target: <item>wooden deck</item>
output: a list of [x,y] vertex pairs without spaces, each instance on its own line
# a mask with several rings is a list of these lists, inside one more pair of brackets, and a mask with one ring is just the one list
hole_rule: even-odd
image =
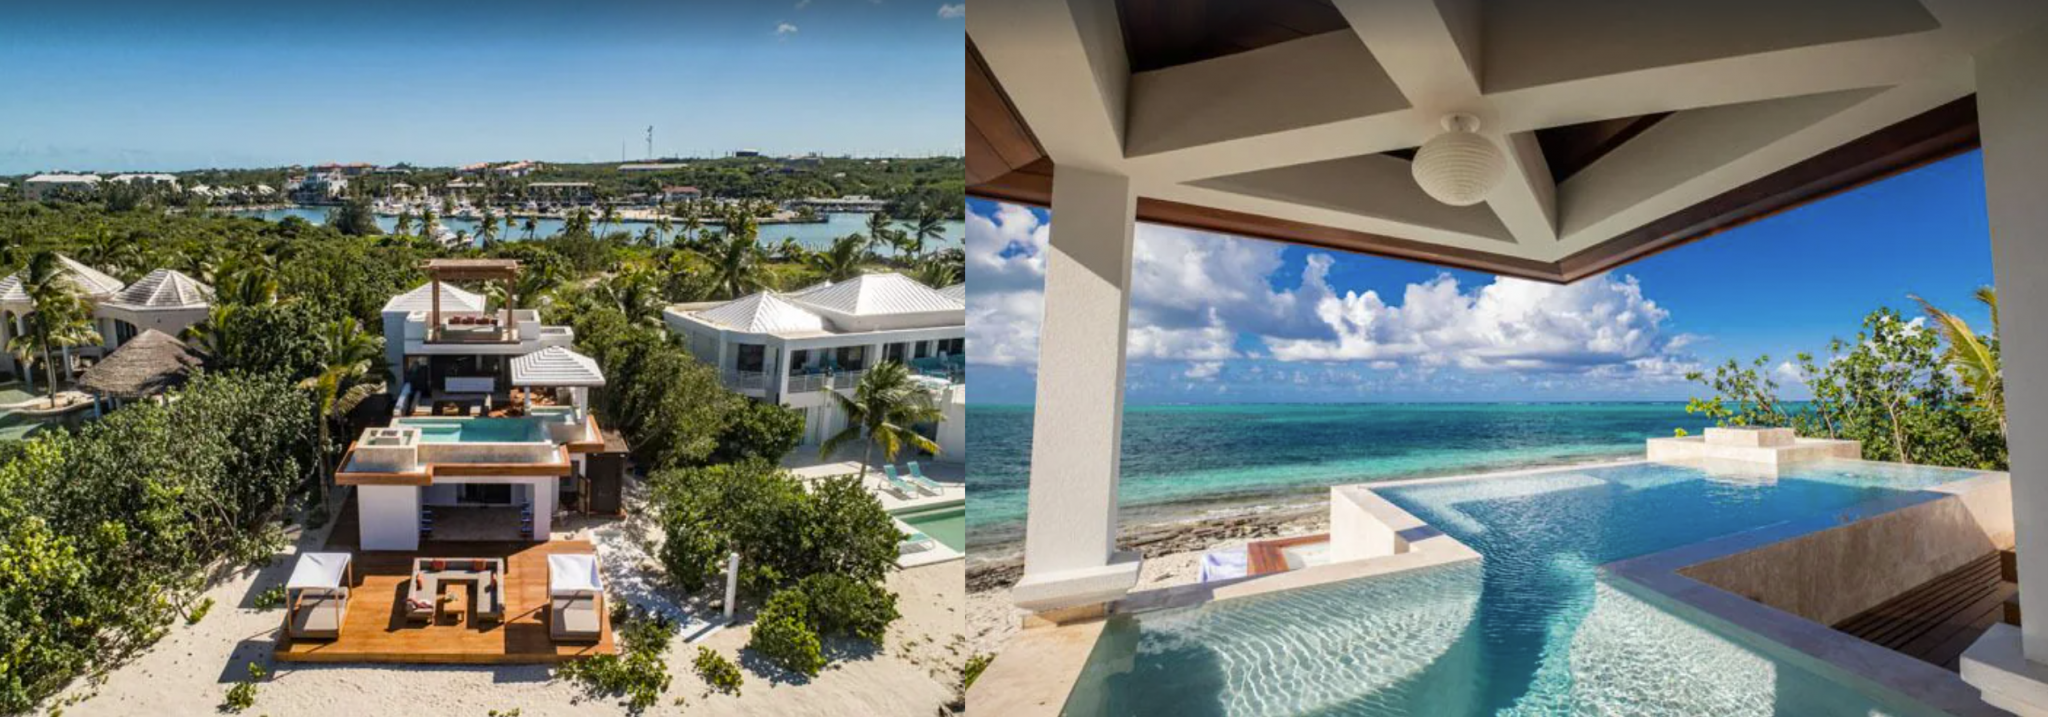
[[1295,546],[1328,541],[1330,536],[1325,533],[1319,534],[1253,542],[1247,545],[1247,574],[1253,576],[1284,572],[1289,569],[1283,549]]
[[[281,633],[273,657],[285,662],[498,664],[549,663],[615,651],[609,615],[601,616],[601,637],[595,644],[557,644],[550,639],[546,616],[548,581],[546,556],[558,553],[594,553],[589,541],[513,542],[426,541],[417,552],[360,551],[356,544],[358,533],[355,506],[345,505],[327,545],[329,551],[354,553],[355,584],[339,640],[294,640]],[[432,624],[407,622],[402,604],[414,557],[504,558],[507,566],[504,621],[478,621],[470,614],[459,624]]]
[[2000,553],[1994,552],[1837,624],[1835,629],[1952,671],[1957,670],[1960,655],[1987,629],[2002,618],[2002,606],[2018,589],[2001,576]]

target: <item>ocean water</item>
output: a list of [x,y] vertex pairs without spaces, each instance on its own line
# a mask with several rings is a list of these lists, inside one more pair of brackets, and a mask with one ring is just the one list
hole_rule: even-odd
[[[772,224],[759,226],[759,239],[766,244],[780,244],[784,238],[795,238],[799,244],[811,249],[824,248],[837,238],[853,233],[864,233],[868,214],[830,213],[824,223]],[[277,221],[289,216],[295,216],[314,224],[324,224],[330,209],[325,207],[297,207],[254,211],[233,211],[234,215]],[[936,243],[927,242],[927,250],[959,247],[964,244],[965,222],[949,220],[946,224],[944,238]],[[593,230],[628,232],[636,236],[651,225],[646,222],[623,221],[599,227],[593,218]],[[451,231],[467,231],[473,238],[479,223],[471,219],[443,217],[436,221]],[[545,238],[560,232],[565,222],[559,219],[538,219],[534,238]],[[524,219],[514,219],[512,228],[500,227],[500,238],[509,241],[525,240]],[[378,216],[376,220],[380,228],[389,233],[396,227],[396,216]],[[677,220],[671,234],[680,232],[681,221]]]
[[1111,619],[1066,706],[1069,715],[1640,715],[1904,716],[1932,712],[1783,648],[1699,625],[1637,596],[1600,574],[1597,566],[1781,521],[1827,514],[1870,500],[1968,477],[1971,471],[1849,462],[1803,464],[1771,481],[1728,479],[1692,468],[1651,464],[1559,469],[1503,478],[1418,484],[1384,489],[1381,495],[1484,555],[1482,561]]
[[[1710,422],[1685,413],[1683,403],[1485,404],[1278,404],[1126,407],[1120,489],[1125,523],[1176,518],[1253,505],[1319,499],[1330,485],[1498,470],[1591,460],[1640,458],[1646,438],[1671,435],[1676,427],[1696,434]],[[1031,406],[971,406],[968,410],[969,547],[994,555],[1013,549],[1022,534],[1032,437]]]

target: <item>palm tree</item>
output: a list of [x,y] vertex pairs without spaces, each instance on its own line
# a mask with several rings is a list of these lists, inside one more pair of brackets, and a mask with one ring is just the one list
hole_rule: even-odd
[[918,262],[912,275],[915,280],[932,288],[941,288],[961,282],[962,278],[959,268],[950,262],[935,258],[930,258]]
[[683,217],[682,229],[689,243],[694,244],[704,225],[697,203],[693,202],[686,205],[687,209]]
[[533,240],[537,227],[537,219],[532,216],[527,216],[523,223],[523,227],[527,240]]
[[776,256],[780,261],[801,264],[808,263],[809,250],[800,243],[793,237],[785,237],[776,251]]
[[669,237],[673,230],[673,223],[665,208],[659,209],[653,222],[653,228],[658,238],[665,238]]
[[42,251],[32,256],[25,267],[17,275],[30,302],[32,313],[23,318],[26,331],[8,342],[7,351],[28,367],[40,355],[46,371],[49,405],[54,408],[58,378],[57,365],[52,356],[53,350],[99,342],[101,338],[92,324],[89,307],[78,285],[53,251]]
[[835,282],[848,280],[861,275],[863,265],[869,261],[871,255],[867,238],[859,234],[850,234],[834,240],[826,249],[810,253],[807,258],[809,264],[823,274],[825,279]]
[[1972,401],[1995,417],[2002,437],[2006,431],[2006,414],[2003,399],[2002,368],[1999,347],[1999,314],[1996,288],[1987,286],[1978,289],[1973,296],[1989,309],[1992,332],[1988,337],[1978,336],[1962,318],[1937,308],[1917,295],[1908,295],[1920,305],[1942,334],[1948,345],[1944,358],[1949,366],[1971,391]]
[[946,214],[936,207],[929,207],[921,203],[917,207],[913,225],[909,234],[914,240],[914,254],[922,255],[927,241],[938,241],[944,238]]
[[438,217],[431,206],[422,207],[422,213],[420,221],[421,227],[420,236],[430,240],[435,240],[438,233],[439,226]]
[[498,217],[491,207],[487,205],[484,209],[481,216],[477,235],[486,249],[495,245],[498,235]]
[[662,322],[661,313],[666,303],[662,298],[659,285],[650,270],[635,266],[612,276],[597,285],[598,295],[609,303],[622,311],[631,322],[660,326]]
[[599,218],[599,225],[601,229],[600,236],[603,236],[602,227],[616,224],[619,218],[616,207],[611,204],[606,204],[601,208]]
[[331,427],[338,424],[365,399],[383,391],[382,383],[364,380],[370,373],[372,362],[382,357],[382,342],[378,337],[365,331],[352,316],[328,322],[320,336],[322,369],[320,373],[301,382],[299,386],[313,391],[319,432],[322,487],[328,509],[332,510],[333,475]]
[[943,415],[930,393],[913,382],[907,368],[900,362],[890,361],[879,364],[863,376],[850,397],[836,391],[829,394],[848,419],[846,428],[825,440],[820,449],[820,457],[827,457],[844,444],[865,437],[861,474],[863,480],[871,463],[873,448],[881,446],[886,461],[893,463],[906,445],[936,454],[939,450],[938,444],[913,430],[915,425],[943,421]]
[[407,235],[411,234],[413,222],[413,215],[409,209],[404,209],[397,216],[394,228],[394,234],[401,235]]
[[725,290],[726,298],[737,298],[762,285],[763,265],[767,260],[766,254],[758,245],[751,230],[753,221],[748,219],[738,223],[743,225],[742,230],[736,234],[733,224],[728,224],[721,240],[702,251],[691,250],[712,266],[717,285]]
[[870,214],[866,224],[865,236],[870,248],[881,245],[894,245],[892,238],[898,232],[891,227],[891,220],[887,213],[879,211]]
[[573,236],[582,235],[586,236],[590,234],[591,215],[587,209],[579,207],[567,216],[562,232],[564,235]]

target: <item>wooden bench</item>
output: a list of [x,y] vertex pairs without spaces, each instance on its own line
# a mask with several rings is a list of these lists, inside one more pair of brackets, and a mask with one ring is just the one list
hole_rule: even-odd
[[1991,552],[1959,568],[1912,589],[1834,626],[1837,630],[1953,671],[1959,668],[1959,655],[1993,624],[2002,619],[2004,603],[2018,591],[2016,585],[2003,579],[1999,552]]

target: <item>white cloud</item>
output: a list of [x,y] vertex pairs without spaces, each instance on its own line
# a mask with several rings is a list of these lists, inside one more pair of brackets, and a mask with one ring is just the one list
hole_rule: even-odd
[[938,17],[942,19],[963,19],[966,13],[965,2],[956,4],[942,4],[938,10]]
[[798,0],[795,6],[795,9],[800,10],[805,9],[810,3],[811,5],[812,0]]
[[[1406,286],[1394,304],[1373,291],[1341,291],[1329,282],[1335,255],[1308,254],[1295,287],[1274,288],[1275,278],[1289,268],[1279,244],[1182,229],[1140,225],[1134,246],[1127,358],[1132,361],[1192,361],[1185,378],[1215,377],[1224,361],[1269,357],[1284,362],[1358,362],[1397,381],[1426,381],[1446,367],[1481,373],[1532,374],[1676,382],[1698,365],[1683,349],[1701,338],[1667,331],[1668,312],[1646,297],[1635,278],[1604,275],[1563,286],[1506,278],[1467,288],[1448,274]],[[1035,366],[1049,227],[1024,207],[1000,205],[993,217],[970,213],[966,237],[970,339],[977,364]],[[1308,381],[1312,375],[1295,371],[1282,380]]]
[[797,33],[798,29],[796,25],[786,22],[779,22],[774,32],[778,38],[786,38]]
[[1220,373],[1223,364],[1218,361],[1194,362],[1182,375],[1187,378],[1197,380],[1206,380],[1214,378]]

